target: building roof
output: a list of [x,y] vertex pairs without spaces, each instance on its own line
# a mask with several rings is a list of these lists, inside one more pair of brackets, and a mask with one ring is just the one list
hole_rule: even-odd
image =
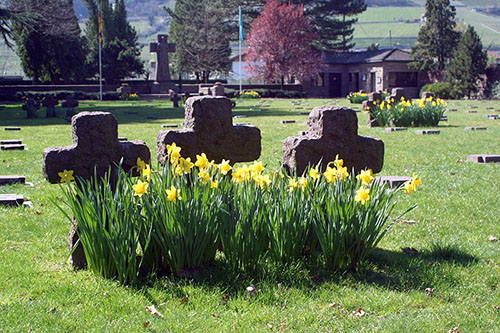
[[411,57],[410,53],[396,48],[391,49],[387,49],[370,51],[354,52],[343,52],[325,51],[325,62],[328,64],[354,64],[369,63],[392,62],[412,62],[413,58]]

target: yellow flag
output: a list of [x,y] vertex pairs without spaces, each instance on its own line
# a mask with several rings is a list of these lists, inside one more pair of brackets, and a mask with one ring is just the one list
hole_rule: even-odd
[[99,40],[102,41],[103,39],[103,24],[102,15],[99,11],[98,16],[98,30]]

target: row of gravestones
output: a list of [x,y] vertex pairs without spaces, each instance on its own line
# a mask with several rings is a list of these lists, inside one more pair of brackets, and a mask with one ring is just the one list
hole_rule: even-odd
[[[22,107],[27,113],[27,118],[36,118],[38,110],[40,110],[41,106],[46,107],[46,117],[49,118],[58,117],[56,107],[60,102],[52,96],[47,96],[40,102],[39,100],[32,98],[28,98],[24,103]],[[66,119],[70,119],[75,113],[75,108],[79,106],[79,103],[72,96],[68,96],[65,101],[60,104],[65,111],[65,115]]]

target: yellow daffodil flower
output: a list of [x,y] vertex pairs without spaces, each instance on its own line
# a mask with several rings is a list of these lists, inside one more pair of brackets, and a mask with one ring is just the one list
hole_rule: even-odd
[[194,163],[191,162],[191,158],[189,157],[185,159],[184,158],[180,158],[180,163],[179,163],[183,172],[187,174],[189,174],[191,173],[191,169],[194,167]]
[[146,164],[145,168],[143,169],[142,170],[142,176],[145,177],[148,182],[151,180],[151,176],[152,172],[149,164]]
[[173,143],[171,144],[173,145],[167,145],[167,151],[170,157],[170,162],[173,164],[177,164],[181,156],[180,153],[181,149],[182,148],[175,145],[177,144]]
[[338,167],[337,170],[337,178],[345,180],[348,176],[349,175],[347,169],[347,167]]
[[212,189],[214,189],[218,188],[219,182],[217,181],[212,181],[210,185],[211,190]]
[[342,167],[343,167],[344,163],[343,159],[339,159],[339,155],[337,154],[335,158],[334,164],[337,168]]
[[309,172],[309,176],[315,181],[320,177],[320,173],[318,167],[314,167],[316,168],[311,168]]
[[205,169],[201,169],[199,173],[198,172],[198,177],[200,181],[202,181],[203,184],[205,184],[211,179],[210,175]]
[[72,170],[65,170],[63,171],[58,173],[59,177],[61,178],[60,182],[63,183],[69,183],[74,180],[74,176],[73,175],[74,171]]
[[291,192],[295,191],[293,190],[300,187],[300,185],[295,179],[291,178],[289,180],[289,191]]
[[337,169],[328,166],[326,171],[323,174],[323,175],[328,183],[332,183],[336,181],[337,175]]
[[143,162],[139,156],[137,159],[136,165],[137,163],[137,168],[140,170],[144,170],[146,166],[146,163],[144,161]]
[[179,200],[179,201],[182,200],[181,193],[180,189],[178,189],[174,186],[172,184],[171,188],[166,190],[167,196],[167,198],[169,201],[173,201],[174,203]]
[[217,167],[223,175],[227,175],[228,173],[232,168],[229,162],[231,161],[225,160],[223,159],[222,161]]
[[196,159],[195,166],[197,166],[200,170],[202,169],[206,169],[210,167],[210,163],[205,153],[200,154],[202,155],[196,155],[197,161]]
[[362,181],[362,184],[368,186],[373,180],[374,179],[372,170],[370,169],[368,170],[362,170],[359,175],[356,176],[357,179]]
[[303,177],[300,177],[298,180],[298,182],[300,186],[302,189],[302,191],[304,191],[308,184],[308,182],[307,178]]
[[149,186],[148,182],[143,182],[140,180],[137,181],[139,182],[135,185],[133,185],[134,195],[135,196],[143,197],[142,196],[142,195],[147,194],[148,184]]
[[267,187],[267,188],[271,186],[272,181],[269,175],[263,175],[265,176],[260,175],[258,179],[258,184],[262,189]]
[[363,187],[362,187],[356,192],[357,194],[354,201],[359,202],[361,202],[362,205],[366,205],[364,204],[370,199],[369,192],[370,194],[370,189],[367,189]]
[[255,175],[260,175],[264,170],[265,169],[263,165],[262,166],[262,162],[257,162],[257,161],[251,166],[250,167],[250,171]]

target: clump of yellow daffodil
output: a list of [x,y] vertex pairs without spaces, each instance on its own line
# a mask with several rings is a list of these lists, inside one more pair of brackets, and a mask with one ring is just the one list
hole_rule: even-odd
[[211,164],[207,157],[205,153],[200,154],[202,155],[196,155],[196,159],[195,166],[197,166],[200,170],[209,168]]
[[134,195],[135,196],[143,197],[141,196],[148,193],[147,192],[149,184],[148,182],[143,182],[140,180],[139,179],[136,185],[133,185]]
[[356,191],[355,201],[357,202],[361,202],[362,205],[365,205],[368,200],[370,199],[370,194],[369,196],[370,190],[370,189],[363,187],[362,187]]
[[178,147],[175,143],[175,142],[171,144],[173,145],[167,145],[167,152],[170,157],[170,163],[175,164],[177,164],[180,157],[181,157],[180,153],[181,149],[181,147]]
[[368,170],[362,170],[359,175],[356,176],[357,179],[362,181],[362,184],[368,186],[373,180],[374,179],[372,170],[370,169]]
[[228,173],[232,168],[230,164],[230,161],[228,160],[223,159],[221,163],[217,165],[217,167],[220,171],[222,175],[227,175]]
[[404,184],[404,188],[406,192],[406,193],[410,194],[412,192],[417,191],[417,189],[420,185],[421,187],[421,181],[415,173],[413,176],[413,179],[409,181]]
[[166,190],[168,200],[174,202],[182,200],[181,193],[180,189],[177,189],[176,187],[172,185],[170,188]]

